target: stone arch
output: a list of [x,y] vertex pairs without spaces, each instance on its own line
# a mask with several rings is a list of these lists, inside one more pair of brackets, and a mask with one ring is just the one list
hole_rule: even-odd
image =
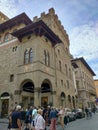
[[60,97],[61,101],[61,105],[64,106],[66,105],[66,101],[65,103],[66,96],[64,92],[61,92]]
[[68,95],[68,102],[71,103],[71,97],[72,96]]
[[45,81],[44,79],[41,85],[41,92],[43,93],[52,92],[52,87],[51,83],[49,79],[45,79]]
[[52,106],[53,104],[53,99],[52,95],[53,97],[52,92],[52,85],[50,80],[48,79],[44,79],[41,85],[41,94],[42,92],[41,97],[41,106],[45,106],[49,105]]
[[2,93],[0,97],[2,98],[5,97],[3,98],[7,98],[11,95],[7,92],[3,92],[5,93]]
[[63,99],[67,98],[66,97],[65,93],[63,92],[62,91],[60,97]]
[[34,104],[34,91],[35,87],[33,81],[30,79],[26,79],[21,83],[20,87],[21,93],[21,100],[20,104],[26,109],[27,108],[31,105],[33,106]]
[[35,89],[33,81],[29,79],[27,79],[25,80],[21,83],[21,88],[20,86],[21,90],[22,91],[33,93],[34,93],[34,87]]
[[1,101],[1,115],[2,117],[6,117],[8,114],[9,106],[9,102],[10,94],[7,92],[3,92],[5,93],[2,93],[0,97]]

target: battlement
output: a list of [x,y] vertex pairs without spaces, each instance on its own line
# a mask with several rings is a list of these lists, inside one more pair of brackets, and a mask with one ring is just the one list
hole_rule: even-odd
[[0,11],[0,24],[8,20],[9,18],[4,14]]
[[[48,11],[48,13],[42,12],[40,15],[40,17],[37,16],[33,17],[33,22],[38,22],[36,21],[42,20],[46,23],[47,23],[48,26],[48,22],[50,19],[55,21],[55,22],[59,28],[59,30],[61,30],[63,35],[65,36],[69,44],[69,40],[68,35],[66,32],[66,30],[65,30],[63,25],[62,25],[60,20],[59,19],[57,14],[55,14],[55,12],[54,8],[50,8]],[[46,20],[47,19],[49,20]]]
[[54,15],[55,17],[55,11],[52,7],[51,9],[49,9],[47,14],[44,12],[41,13],[39,18],[38,16],[33,17],[33,22],[36,22],[40,19],[42,19],[48,15],[49,16]]

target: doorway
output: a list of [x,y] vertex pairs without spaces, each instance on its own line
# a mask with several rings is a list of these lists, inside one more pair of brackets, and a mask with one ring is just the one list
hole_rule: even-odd
[[48,105],[48,97],[42,97],[41,100],[41,106],[43,106],[43,107]]
[[1,116],[3,117],[7,117],[8,113],[9,101],[9,99],[3,99],[2,102],[2,109]]

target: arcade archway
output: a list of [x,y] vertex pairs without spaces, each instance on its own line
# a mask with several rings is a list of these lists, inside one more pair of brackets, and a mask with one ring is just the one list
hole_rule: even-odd
[[27,80],[23,82],[21,86],[22,91],[21,96],[22,94],[22,100],[21,104],[24,108],[28,108],[28,106],[32,105],[33,107],[34,103],[34,84],[31,80]]
[[65,100],[66,97],[64,92],[61,92],[60,98],[61,100],[61,106],[65,106],[66,103]]
[[0,100],[1,98],[1,115],[2,117],[6,117],[8,114],[9,104],[9,100],[10,96],[8,92],[3,92],[5,93],[1,94]]
[[42,82],[41,87],[41,106],[44,106],[51,105],[49,106],[53,105],[53,101],[51,93],[52,93],[52,91],[51,82],[47,79],[46,79]]

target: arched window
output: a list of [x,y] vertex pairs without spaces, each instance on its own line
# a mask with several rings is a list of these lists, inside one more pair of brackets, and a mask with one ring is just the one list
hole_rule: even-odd
[[49,52],[47,52],[47,64],[49,67],[50,63],[50,59]]
[[69,76],[71,79],[71,69],[69,67]]
[[46,50],[44,50],[44,59],[45,65],[49,66],[50,64],[50,59],[49,52]]
[[68,75],[67,66],[65,63],[65,69],[66,75]]
[[6,35],[5,33],[4,42],[6,42],[10,40],[10,34],[8,32]]
[[67,80],[67,88],[69,88],[69,80]]
[[71,97],[72,96],[68,95],[68,100],[71,104]]
[[44,60],[46,66],[47,64],[47,53],[45,49],[44,51]]
[[29,62],[29,54],[27,49],[24,54],[24,64],[28,64]]
[[60,50],[58,48],[58,53],[60,56]]
[[29,52],[29,62],[32,63],[33,61],[33,52],[32,47]]
[[59,68],[61,72],[61,61],[59,61]]

